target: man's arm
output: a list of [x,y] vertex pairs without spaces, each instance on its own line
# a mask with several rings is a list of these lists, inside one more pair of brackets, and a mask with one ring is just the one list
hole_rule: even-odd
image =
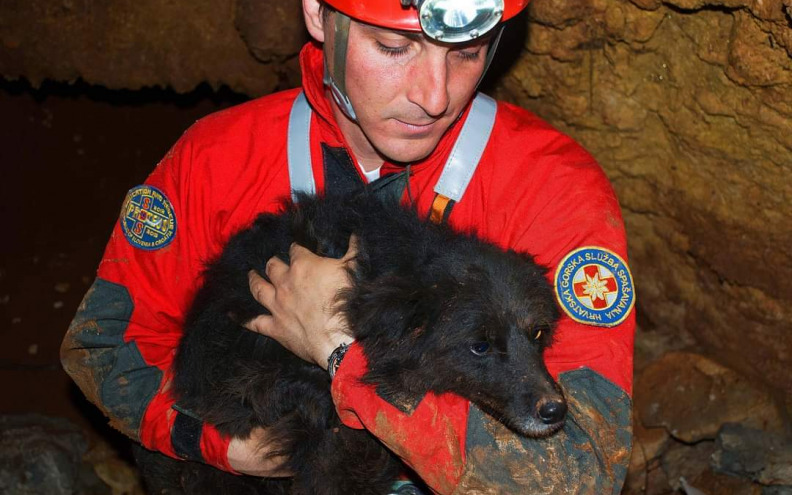
[[[228,443],[213,429],[173,409],[174,401],[169,392],[172,359],[181,333],[183,310],[190,295],[188,288],[192,283],[176,286],[170,280],[189,277],[188,262],[177,268],[167,261],[177,253],[184,256],[180,241],[174,238],[165,248],[145,251],[129,242],[121,225],[126,214],[122,211],[122,218],[116,226],[99,268],[96,280],[85,296],[65,337],[61,349],[63,367],[85,394],[110,420],[112,426],[151,450],[158,450],[172,457],[221,463]],[[162,194],[153,206],[172,210],[174,216],[165,220],[184,221],[178,196],[156,173],[146,182]],[[126,198],[124,210],[131,208],[128,204],[146,198],[133,190]],[[178,224],[173,237],[184,237],[183,225]],[[169,167],[167,163],[158,172]]]
[[255,430],[249,439],[232,439],[222,436],[215,428],[179,411],[169,390],[173,357],[181,335],[184,315],[196,289],[204,260],[210,259],[219,244],[211,242],[214,231],[210,219],[210,194],[203,184],[217,185],[217,181],[210,181],[195,164],[189,131],[166,156],[142,187],[134,188],[128,195],[99,267],[96,281],[86,295],[63,341],[61,352],[63,366],[89,400],[99,407],[115,428],[146,447],[176,458],[202,461],[227,471],[270,476],[282,475],[278,459],[263,460],[261,445],[265,445],[266,430]]

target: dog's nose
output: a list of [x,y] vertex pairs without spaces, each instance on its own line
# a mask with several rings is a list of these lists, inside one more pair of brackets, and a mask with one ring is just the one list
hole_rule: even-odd
[[565,402],[561,400],[548,400],[541,403],[538,409],[538,415],[542,422],[549,425],[558,423],[563,420],[567,411],[567,407]]

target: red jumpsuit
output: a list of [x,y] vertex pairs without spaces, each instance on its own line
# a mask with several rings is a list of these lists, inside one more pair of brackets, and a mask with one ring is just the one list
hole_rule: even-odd
[[[439,494],[479,490],[483,493],[619,492],[630,455],[632,361],[634,324],[632,283],[626,264],[625,234],[617,200],[602,170],[581,147],[527,111],[500,101],[491,137],[468,188],[447,219],[452,226],[471,231],[503,247],[532,253],[538,262],[549,267],[564,314],[545,358],[549,371],[563,385],[570,409],[564,430],[548,439],[522,439],[456,395],[426,396],[413,410],[404,412],[378,397],[374,388],[358,384],[366,368],[366,363],[358,347],[350,348],[333,382],[333,394],[340,416],[347,426],[369,429],[401,457]],[[291,107],[299,89],[267,96],[204,118],[189,129],[162,160],[143,186],[130,191],[99,268],[97,280],[86,296],[63,343],[63,364],[87,396],[109,416],[113,425],[127,435],[170,456],[203,461],[230,472],[226,454],[228,443],[213,427],[178,411],[169,392],[172,360],[181,335],[184,316],[199,285],[203,264],[217,255],[230,235],[250,224],[260,212],[273,212],[290,193],[285,139]],[[325,187],[324,166],[329,151],[350,150],[335,121],[322,84],[322,51],[311,43],[302,51],[303,89],[313,109],[310,139],[311,161],[318,190]],[[411,166],[410,192],[420,212],[428,213],[434,197],[433,189],[468,111],[443,137],[433,154]],[[385,162],[382,175],[403,170],[400,166]]]

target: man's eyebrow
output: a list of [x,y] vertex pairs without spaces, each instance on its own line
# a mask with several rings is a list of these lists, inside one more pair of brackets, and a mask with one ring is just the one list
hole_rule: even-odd
[[419,41],[423,39],[423,35],[420,33],[411,32],[407,31],[404,31],[392,30],[396,33],[411,40],[412,41]]
[[376,26],[360,23],[367,30],[371,32],[380,33],[392,33],[409,39],[412,41],[420,41],[423,37],[422,33],[407,31],[383,28]]
[[[385,28],[363,23],[359,23],[363,28],[371,33],[389,33],[401,36],[415,42],[420,42],[427,39],[423,33]],[[456,49],[464,49],[473,46],[477,46],[489,43],[492,33],[490,32],[484,36],[461,43],[454,44]]]

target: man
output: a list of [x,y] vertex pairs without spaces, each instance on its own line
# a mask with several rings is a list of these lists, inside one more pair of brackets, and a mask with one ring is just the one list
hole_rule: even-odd
[[332,354],[334,399],[343,422],[353,428],[366,427],[402,458],[437,493],[618,493],[629,461],[634,293],[626,259],[625,235],[616,198],[594,159],[568,138],[522,109],[474,94],[498,41],[501,23],[523,10],[528,0],[430,0],[401,3],[397,0],[302,0],[306,26],[315,41],[302,51],[303,88],[265,97],[203,119],[184,134],[144,184],[130,191],[93,285],[66,335],[62,352],[64,367],[118,429],[146,446],[174,457],[202,461],[228,471],[266,476],[284,475],[277,458],[263,461],[258,446],[266,443],[267,430],[256,430],[249,439],[229,439],[179,408],[169,393],[170,368],[186,310],[199,283],[203,262],[217,255],[228,237],[262,212],[272,212],[293,191],[342,190],[379,177],[422,214],[477,234],[503,247],[531,253],[549,269],[563,313],[554,344],[545,355],[548,370],[563,385],[570,409],[563,431],[543,440],[522,439],[456,395],[427,396],[417,404],[393,406],[357,380],[366,372],[366,361],[354,343],[344,355],[345,321],[329,309],[335,292],[347,283],[343,268],[355,251],[342,260],[323,259],[295,246],[290,267],[271,259],[266,270],[273,285],[251,273],[251,291],[273,314],[250,322],[249,329],[272,336],[301,357],[326,368]]

